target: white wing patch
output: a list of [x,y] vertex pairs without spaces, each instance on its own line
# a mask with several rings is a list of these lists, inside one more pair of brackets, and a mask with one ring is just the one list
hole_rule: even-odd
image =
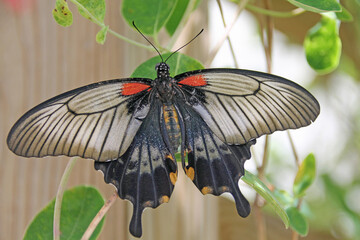
[[[138,99],[134,107],[133,112],[129,112],[128,104],[133,96],[123,96],[121,93],[123,82],[129,82],[129,80],[113,80],[111,81],[98,83],[83,87],[58,96],[43,103],[26,113],[14,126],[10,132],[8,138],[8,145],[11,150],[18,155],[29,157],[58,156],[56,155],[78,156],[86,158],[90,158],[99,161],[104,161],[116,159],[123,154],[127,150],[149,109],[148,103],[141,104],[146,97],[146,93]],[[141,105],[141,109],[137,107]]]
[[114,107],[115,106],[119,105],[128,99],[120,96],[123,84],[112,84],[111,88],[110,86],[105,86],[85,91],[77,95],[68,102],[68,106],[70,111],[72,111],[77,114],[90,114],[103,111]]
[[[188,87],[183,87],[190,99],[194,97],[198,99],[196,103],[191,105],[198,112],[210,128],[221,140],[229,144],[244,144],[265,134],[270,134],[277,130],[294,129],[309,125],[318,115],[320,111],[320,107],[317,101],[310,93],[300,86],[286,79],[276,76],[268,74],[244,70],[234,69],[205,69],[176,76],[178,82],[187,77],[199,75],[206,81],[206,85],[193,87],[198,91],[193,91]],[[199,91],[204,95],[199,98]]]

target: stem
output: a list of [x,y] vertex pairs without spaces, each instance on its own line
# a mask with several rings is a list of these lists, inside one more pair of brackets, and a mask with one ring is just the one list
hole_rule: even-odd
[[[257,225],[256,223],[257,228],[257,232],[258,240],[265,240],[267,239],[267,235],[266,224],[265,219],[261,211],[261,206],[262,208],[263,204],[260,197],[258,193],[256,193],[254,209]],[[259,177],[260,180],[264,182],[265,176],[265,170],[268,160],[268,154],[269,136],[266,136],[265,140],[263,157],[261,165],[257,168]]]
[[307,11],[301,8],[297,8],[287,12],[283,12],[275,11],[258,7],[250,4],[247,4],[246,7],[248,9],[255,12],[265,15],[275,17],[284,18],[293,17],[301,14],[305,12]]
[[[103,22],[100,21],[91,13],[80,3],[76,0],[69,0],[79,8],[77,9],[81,9],[81,11],[85,12],[88,17],[89,15],[89,20],[90,20],[102,28],[106,26]],[[149,50],[153,50],[154,49],[150,46],[142,44],[126,37],[108,28],[108,32],[118,38],[131,44],[144,48]]]
[[265,171],[268,161],[268,157],[270,137],[267,134],[265,137],[264,149],[263,154],[262,163],[258,168],[258,174],[261,181],[264,181],[265,177]]
[[300,163],[297,152],[295,145],[292,138],[289,130],[287,130],[288,139],[289,139],[293,153],[294,154],[295,162],[298,168],[299,168],[300,164]]
[[53,239],[56,240],[60,240],[60,233],[61,235],[60,228],[60,223],[61,209],[63,194],[68,181],[68,179],[73,168],[76,162],[77,158],[73,157],[69,161],[66,167],[60,182],[57,193],[55,201],[54,211],[53,228]]
[[260,198],[258,194],[256,196],[255,202],[256,204],[254,210],[256,220],[257,224],[257,236],[258,240],[265,240],[267,239],[266,232],[266,226],[265,219],[261,211],[261,206],[259,206],[259,202]]
[[117,198],[118,197],[117,192],[118,191],[114,191],[114,192],[111,196],[105,203],[101,209],[99,211],[96,216],[95,216],[85,232],[82,237],[81,240],[85,240],[89,239],[96,228],[107,212],[113,204]]
[[[232,43],[229,36],[227,36],[227,38],[229,45],[230,49],[233,59],[234,63],[236,68],[239,68],[238,62],[237,62],[236,58],[232,44]],[[223,23],[223,24],[226,29],[226,24],[222,8],[221,1],[219,0],[217,0],[217,5],[218,3],[219,8]]]
[[127,42],[136,46],[144,48],[148,50],[154,51],[154,50],[151,46],[142,44],[136,41],[130,39],[126,37],[125,37],[109,28],[108,31],[111,34],[118,38]]
[[[261,19],[259,20],[261,29],[262,29],[260,33],[261,37],[262,44],[264,48],[266,58],[267,68],[267,72],[270,73],[271,73],[272,69],[272,53],[273,29],[274,27],[272,18],[268,16],[265,16],[265,27],[264,27]],[[269,8],[269,4],[268,0],[264,0],[265,6],[267,8]],[[265,28],[266,34],[266,40],[265,42],[264,30]]]
[[298,240],[299,239],[299,235],[296,231],[292,231],[292,236],[291,240]]
[[209,66],[213,60],[230,33],[230,32],[238,18],[240,14],[245,7],[249,0],[242,0],[237,7],[237,9],[234,17],[230,24],[226,27],[225,32],[225,33],[222,37],[217,43],[214,48],[210,53],[208,59],[208,60],[205,64],[205,66]]

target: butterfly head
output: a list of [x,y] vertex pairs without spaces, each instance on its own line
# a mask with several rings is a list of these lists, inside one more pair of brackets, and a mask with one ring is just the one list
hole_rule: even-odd
[[157,72],[157,78],[161,79],[165,79],[169,77],[169,69],[170,69],[169,65],[164,62],[162,62],[158,63],[155,67],[155,68]]
[[164,62],[161,62],[157,64],[155,68],[157,72],[157,77],[154,81],[154,87],[157,88],[158,97],[164,102],[170,101],[173,97],[174,93],[173,84],[174,86],[175,81],[174,79],[170,77],[169,70],[170,69],[169,65]]

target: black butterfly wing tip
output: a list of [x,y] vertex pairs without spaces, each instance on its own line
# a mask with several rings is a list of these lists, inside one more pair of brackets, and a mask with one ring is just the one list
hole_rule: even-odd
[[135,237],[140,238],[142,235],[142,225],[141,220],[143,209],[144,208],[140,208],[134,205],[133,213],[130,224],[129,229],[130,233]]
[[249,215],[251,210],[250,205],[246,198],[240,193],[240,198],[234,196],[236,195],[232,194],[234,197],[237,211],[240,216],[244,218],[248,216]]
[[236,203],[236,205],[237,211],[240,216],[244,218],[245,218],[250,214],[251,210],[249,203],[246,200],[247,205],[245,207],[243,202],[240,207],[238,203]]

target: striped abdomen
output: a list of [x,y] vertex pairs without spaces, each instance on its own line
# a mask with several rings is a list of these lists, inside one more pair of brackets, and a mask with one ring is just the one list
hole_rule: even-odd
[[177,112],[172,104],[164,104],[163,107],[164,117],[166,128],[173,151],[176,152],[178,151],[178,147],[180,146],[181,137],[181,133],[178,118]]

